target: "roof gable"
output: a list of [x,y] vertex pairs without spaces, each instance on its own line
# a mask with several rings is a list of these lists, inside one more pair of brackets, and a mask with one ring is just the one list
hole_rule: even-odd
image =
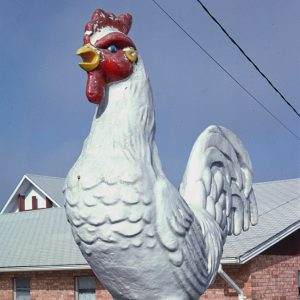
[[65,199],[64,201],[64,196],[62,191],[65,180],[65,178],[58,177],[46,176],[30,174],[26,174],[26,177],[30,180],[42,191],[60,207],[64,205]]
[[63,186],[64,182],[64,178],[45,176],[29,174],[25,174],[22,178],[11,195],[1,211],[0,214],[16,211],[18,198],[19,194],[23,195],[32,187],[36,188],[39,192],[49,199],[55,206],[60,207],[64,205],[64,197],[62,191]]

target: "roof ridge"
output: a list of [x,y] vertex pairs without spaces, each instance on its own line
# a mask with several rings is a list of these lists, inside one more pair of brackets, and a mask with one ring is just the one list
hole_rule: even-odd
[[[252,183],[255,185],[266,184],[280,182],[293,181],[300,180],[300,177],[295,177],[297,178],[280,179],[276,180],[271,180],[258,182]],[[65,179],[66,177],[55,176],[45,175],[36,174],[30,173],[26,173],[25,176],[35,176],[48,178]]]
[[26,173],[25,176],[36,176],[48,178],[63,179],[65,179],[65,177],[53,176],[46,175],[42,175],[36,174]]
[[254,183],[252,184],[257,185],[264,184],[275,183],[280,182],[293,181],[300,180],[300,177],[296,177],[296,178],[285,179],[273,180],[265,181]]

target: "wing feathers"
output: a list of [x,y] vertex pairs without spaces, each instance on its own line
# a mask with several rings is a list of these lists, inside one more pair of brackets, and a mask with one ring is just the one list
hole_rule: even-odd
[[[207,285],[207,259],[206,246],[203,235],[203,231],[196,219],[190,208],[181,197],[176,189],[166,180],[158,178],[156,182],[156,215],[157,233],[161,244],[167,251],[170,263],[174,266],[173,270],[180,284],[184,286],[185,291],[192,296],[193,299],[204,291]],[[198,182],[202,186],[205,190],[203,182]],[[214,208],[214,199],[211,200]]]
[[250,216],[251,224],[253,225],[257,224],[258,220],[258,214],[256,200],[253,190],[250,193],[249,197],[250,207]]
[[248,230],[251,224],[253,225],[257,223],[257,211],[256,202],[252,187],[252,168],[250,159],[248,154],[241,142],[230,130],[219,126],[209,126],[198,138],[192,150],[179,192],[189,205],[200,209],[204,207],[224,231],[226,227],[229,234],[240,234],[242,230]]

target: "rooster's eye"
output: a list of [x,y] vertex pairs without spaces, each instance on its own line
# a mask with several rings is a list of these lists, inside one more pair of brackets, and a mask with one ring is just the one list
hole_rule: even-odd
[[106,49],[108,50],[112,53],[115,53],[119,50],[118,49],[115,45],[111,45]]

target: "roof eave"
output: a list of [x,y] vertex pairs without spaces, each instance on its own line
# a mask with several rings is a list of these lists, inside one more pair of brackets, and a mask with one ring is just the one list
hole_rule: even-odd
[[12,267],[0,268],[0,273],[17,272],[24,272],[43,271],[57,271],[76,270],[90,270],[91,268],[89,265],[85,264],[83,265],[56,265],[36,266],[18,266]]
[[285,229],[280,232],[251,250],[238,257],[226,257],[221,259],[221,263],[224,264],[244,264],[256,256],[260,254],[272,246],[277,243],[300,228],[300,221],[297,221],[289,226]]
[[239,258],[235,257],[225,257],[227,258],[222,258],[221,260],[221,264],[231,265],[232,264],[240,264],[240,262]]

